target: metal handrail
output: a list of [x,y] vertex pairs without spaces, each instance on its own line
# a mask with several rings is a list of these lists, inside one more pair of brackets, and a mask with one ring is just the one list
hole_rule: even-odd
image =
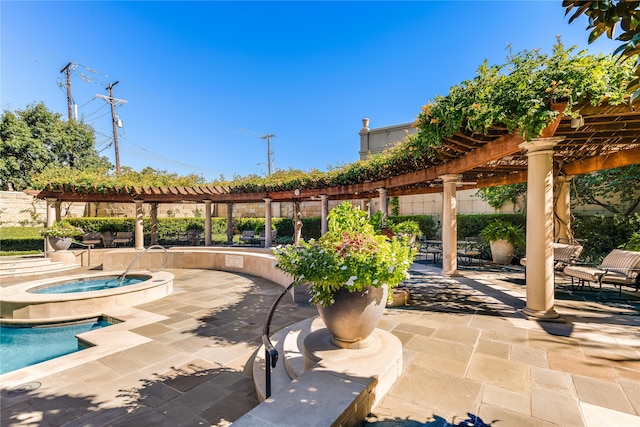
[[147,269],[152,272],[159,271],[163,270],[168,262],[168,254],[167,250],[164,246],[160,245],[151,245],[135,257],[125,270],[120,278],[119,285],[117,286],[121,286],[127,274],[131,268],[140,257],[152,249],[164,249],[164,261],[162,266],[157,270]]
[[88,252],[88,260],[87,258],[88,264],[87,264],[90,268],[91,264],[91,250],[94,246],[94,244],[87,244],[79,242],[73,241],[71,243],[73,246],[74,244],[79,246],[87,248]]
[[278,359],[278,353],[269,338],[271,321],[278,304],[281,300],[294,286],[295,282],[292,282],[288,287],[284,289],[271,306],[263,329],[262,342],[265,348],[265,398],[269,398],[271,395],[271,369],[276,367]]

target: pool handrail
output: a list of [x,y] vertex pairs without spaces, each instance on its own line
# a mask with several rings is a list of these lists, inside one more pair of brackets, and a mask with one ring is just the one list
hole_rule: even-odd
[[276,367],[278,359],[278,353],[269,338],[271,321],[275,311],[279,303],[284,296],[286,294],[291,290],[295,283],[293,282],[285,288],[273,303],[269,311],[263,330],[262,341],[265,348],[265,399],[271,397],[271,369]]
[[164,253],[164,260],[163,264],[160,268],[156,270],[148,269],[150,271],[154,272],[158,271],[162,271],[166,266],[168,262],[168,254],[167,250],[164,246],[157,244],[148,247],[138,254],[127,267],[121,276],[118,286],[122,286],[122,284],[126,276],[129,271],[139,258],[152,249],[163,249]]

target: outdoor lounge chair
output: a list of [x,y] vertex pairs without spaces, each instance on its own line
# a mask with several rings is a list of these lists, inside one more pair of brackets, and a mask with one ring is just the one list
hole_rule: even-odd
[[[583,251],[583,245],[571,244],[553,243],[554,263],[554,269],[557,271],[563,271],[564,268],[568,266],[573,265],[578,261]],[[521,258],[520,264],[526,267],[526,258]]]
[[595,267],[572,265],[565,267],[563,271],[565,275],[571,277],[572,285],[575,277],[582,287],[590,282],[598,283],[600,293],[602,293],[602,283],[610,283],[615,286],[619,286],[619,294],[621,295],[622,285],[631,286],[635,286],[636,293],[640,288],[640,252],[630,251],[618,249],[614,249],[604,258],[599,266]]

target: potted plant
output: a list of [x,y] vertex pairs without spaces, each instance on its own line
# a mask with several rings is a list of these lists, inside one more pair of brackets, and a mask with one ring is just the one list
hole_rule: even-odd
[[366,213],[345,201],[328,214],[328,232],[316,240],[300,241],[298,245],[278,246],[274,251],[277,261],[276,268],[292,275],[296,284],[310,284],[311,303],[315,303],[321,317],[333,337],[334,344],[346,348],[365,346],[384,311],[389,295],[389,290],[408,278],[408,270],[416,253],[405,235],[389,237],[376,232]]
[[79,236],[83,233],[82,229],[73,226],[65,221],[58,221],[51,226],[43,229],[40,232],[42,236],[48,239],[51,246],[55,250],[66,250],[70,247],[73,237]]
[[487,240],[490,244],[493,262],[500,264],[510,264],[515,253],[515,249],[519,247],[524,247],[526,236],[522,226],[518,226],[506,221],[496,219],[485,227],[480,233],[480,236]]

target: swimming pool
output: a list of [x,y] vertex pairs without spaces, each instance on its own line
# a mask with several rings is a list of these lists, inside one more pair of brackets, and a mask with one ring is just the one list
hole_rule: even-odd
[[95,319],[86,319],[82,321],[57,325],[37,326],[14,326],[0,325],[0,375],[9,372],[82,350],[83,349],[75,335],[108,326],[113,324],[101,318]]

